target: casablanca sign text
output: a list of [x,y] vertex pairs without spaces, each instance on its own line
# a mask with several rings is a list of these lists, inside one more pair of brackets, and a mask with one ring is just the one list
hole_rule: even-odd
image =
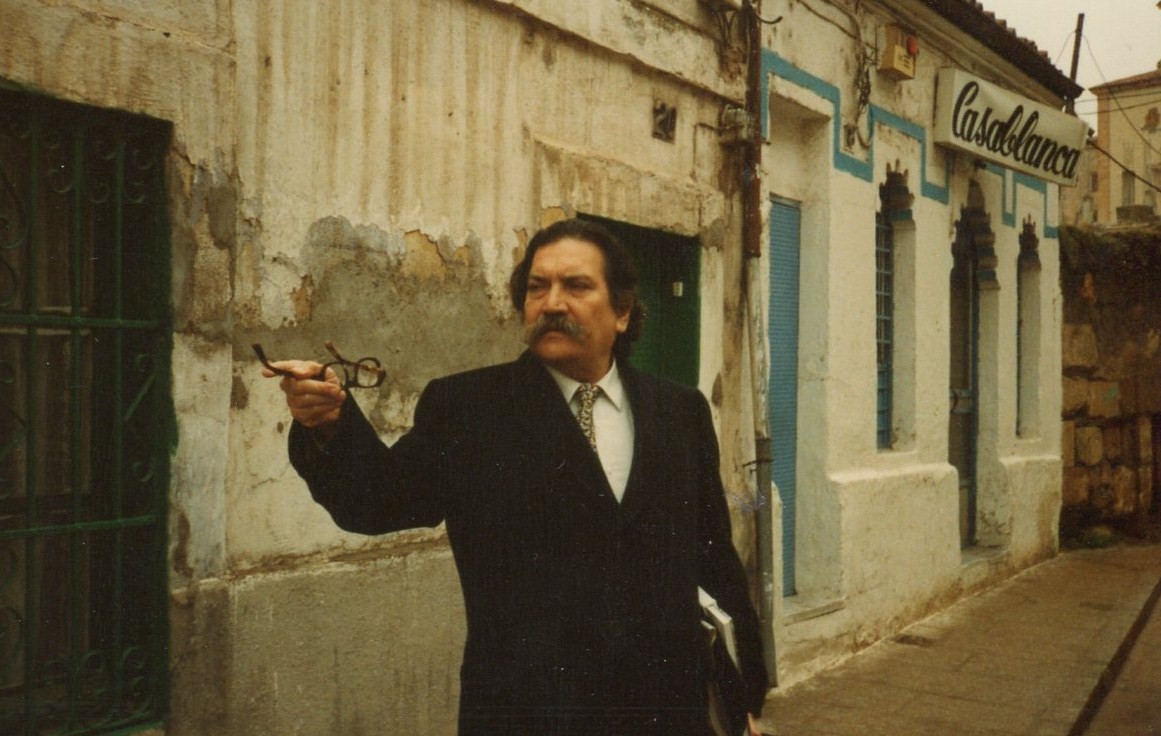
[[1045,180],[1065,185],[1075,185],[1078,165],[1087,134],[1087,125],[1077,118],[1010,92],[955,68],[940,69],[936,103],[935,142],[939,143]]

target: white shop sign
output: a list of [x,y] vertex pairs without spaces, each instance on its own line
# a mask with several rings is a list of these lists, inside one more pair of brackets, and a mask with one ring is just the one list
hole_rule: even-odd
[[1078,165],[1089,127],[1080,119],[1008,91],[956,68],[944,68],[939,71],[934,141],[1041,179],[1065,185],[1075,185]]

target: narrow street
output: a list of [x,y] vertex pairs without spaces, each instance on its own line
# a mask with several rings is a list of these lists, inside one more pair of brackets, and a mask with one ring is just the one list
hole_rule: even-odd
[[1161,615],[1154,604],[1161,589],[1161,545],[1144,545],[1066,552],[1021,574],[994,589],[962,601],[805,682],[769,697],[762,723],[763,732],[780,736],[919,736],[950,734],[957,736],[1132,736],[1161,733],[1161,660],[1155,655],[1161,645]]
[[1103,698],[1095,706],[1095,715],[1082,733],[1094,736],[1125,734],[1147,736],[1161,734],[1161,656],[1161,608],[1157,604],[1161,585],[1155,591],[1146,614],[1140,620],[1139,632],[1125,649],[1117,671],[1112,673],[1107,687],[1102,688]]

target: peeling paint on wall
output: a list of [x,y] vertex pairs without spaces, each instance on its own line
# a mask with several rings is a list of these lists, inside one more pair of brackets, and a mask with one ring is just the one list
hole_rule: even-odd
[[309,274],[305,274],[302,278],[302,284],[300,288],[293,291],[291,297],[294,307],[294,315],[297,322],[304,322],[309,321],[311,313],[311,299],[313,288],[313,277]]
[[479,277],[479,267],[468,246],[437,240],[417,231],[393,233],[371,225],[354,226],[343,217],[328,217],[315,223],[308,233],[299,266],[304,272],[301,290],[295,295],[297,323],[278,326],[277,355],[310,357],[318,354],[323,340],[333,340],[342,350],[359,355],[377,355],[390,376],[384,389],[415,393],[432,377],[514,357],[520,350],[515,314],[496,315]]
[[237,183],[215,169],[194,165],[179,155],[170,155],[167,169],[167,186],[170,192],[174,319],[176,331],[197,333],[213,341],[226,340],[232,321],[234,254],[236,241]]

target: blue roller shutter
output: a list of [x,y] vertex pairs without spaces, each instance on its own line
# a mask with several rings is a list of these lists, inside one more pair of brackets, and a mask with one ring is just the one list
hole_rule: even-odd
[[769,424],[772,442],[772,477],[778,488],[783,506],[782,525],[783,590],[788,597],[796,592],[795,565],[796,511],[797,383],[799,305],[800,213],[798,204],[773,198],[770,216],[769,299],[768,325],[770,352],[770,377],[768,391]]

